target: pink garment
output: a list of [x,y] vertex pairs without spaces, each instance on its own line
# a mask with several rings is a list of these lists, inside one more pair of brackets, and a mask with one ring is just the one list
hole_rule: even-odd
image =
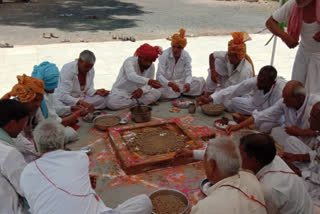
[[[299,41],[299,38],[302,26],[303,16],[303,8],[298,8],[296,2],[290,14],[290,16],[288,22],[288,26],[287,28],[288,34],[298,41]],[[316,20],[320,25],[319,12],[319,0],[316,0]]]

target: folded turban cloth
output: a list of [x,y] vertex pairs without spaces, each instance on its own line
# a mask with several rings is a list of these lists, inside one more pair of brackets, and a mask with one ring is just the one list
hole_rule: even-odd
[[12,89],[11,92],[8,93],[1,98],[4,99],[9,99],[11,96],[18,97],[20,102],[25,103],[30,102],[35,99],[37,93],[42,94],[44,94],[44,81],[33,77],[30,77],[24,74],[21,76],[17,76],[18,82]]
[[228,42],[228,52],[232,54],[237,54],[239,60],[242,60],[244,57],[252,66],[253,72],[253,76],[255,76],[254,73],[254,68],[253,63],[250,57],[247,55],[246,50],[246,46],[245,42],[251,40],[251,38],[248,34],[247,32],[232,32],[231,34],[233,38],[233,39]]
[[59,79],[59,71],[56,65],[52,63],[46,61],[44,62],[43,62],[39,65],[34,67],[32,74],[32,78],[33,77],[43,80],[45,85],[45,90],[52,90],[56,88],[57,88]]
[[185,31],[182,27],[179,31],[180,34],[173,34],[171,38],[171,45],[180,46],[178,47],[185,48],[186,44],[187,44],[187,40],[185,38]]
[[134,56],[138,56],[151,61],[154,62],[158,57],[158,56],[162,54],[162,50],[161,47],[157,46],[154,46],[154,47],[146,43],[142,45],[136,50]]

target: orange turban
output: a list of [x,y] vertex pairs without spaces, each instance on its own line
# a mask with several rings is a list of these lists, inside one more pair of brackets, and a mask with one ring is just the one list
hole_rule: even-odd
[[8,99],[12,96],[18,97],[20,102],[24,103],[32,101],[36,96],[37,93],[42,94],[44,94],[45,90],[44,89],[44,84],[43,80],[42,80],[28,76],[24,74],[21,76],[17,76],[18,82],[12,89],[11,92],[8,93],[1,98],[4,99]]
[[252,65],[253,71],[254,73],[254,68],[253,63],[250,57],[247,55],[246,50],[246,46],[245,42],[251,40],[251,38],[248,34],[247,32],[232,32],[231,34],[233,38],[233,39],[228,42],[228,52],[232,54],[232,53],[237,54],[237,55],[240,61],[241,60],[244,58]]
[[182,27],[179,31],[180,34],[173,34],[171,38],[171,45],[175,45],[181,47],[181,48],[185,48],[186,44],[187,44],[187,40],[185,38],[185,31]]
[[143,58],[154,62],[158,57],[158,56],[162,54],[162,50],[161,47],[157,46],[152,46],[146,43],[142,45],[136,50],[134,56],[138,56]]

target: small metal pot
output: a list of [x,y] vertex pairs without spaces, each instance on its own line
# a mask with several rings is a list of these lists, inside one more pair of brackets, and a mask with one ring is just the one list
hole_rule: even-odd
[[196,104],[194,103],[190,103],[192,104],[189,104],[188,108],[188,112],[191,113],[195,113],[196,109]]
[[138,105],[131,108],[130,107],[131,115],[131,119],[135,122],[137,123],[148,122],[151,120],[151,114],[152,108],[150,106],[142,105]]

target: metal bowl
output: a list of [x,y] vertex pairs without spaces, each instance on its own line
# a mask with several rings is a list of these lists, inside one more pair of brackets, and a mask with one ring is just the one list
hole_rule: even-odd
[[214,185],[206,178],[207,179],[202,180],[202,182],[200,184],[200,189],[202,193],[206,196],[208,195],[208,192],[207,192],[210,187]]
[[223,105],[207,104],[203,105],[201,107],[202,112],[207,115],[212,116],[216,116],[220,115],[224,112],[225,108]]
[[152,108],[150,106],[142,105],[138,105],[131,108],[130,107],[131,115],[131,119],[135,122],[137,123],[148,122],[151,120],[151,114]]
[[[186,195],[179,191],[175,189],[171,189],[163,188],[158,190],[157,190],[151,193],[149,196],[150,199],[155,196],[160,195],[171,195],[176,197],[182,200],[186,205],[186,207],[184,211],[179,214],[187,214],[190,208],[190,203]],[[157,214],[153,212],[152,212],[152,214]]]
[[[99,130],[103,131],[107,131],[109,127],[115,126],[119,124],[120,124],[121,118],[120,116],[116,115],[101,115],[99,116],[98,116],[95,118],[93,122],[95,127]],[[118,122],[111,125],[101,125],[97,124],[97,121],[102,118],[118,118],[119,120]]]

